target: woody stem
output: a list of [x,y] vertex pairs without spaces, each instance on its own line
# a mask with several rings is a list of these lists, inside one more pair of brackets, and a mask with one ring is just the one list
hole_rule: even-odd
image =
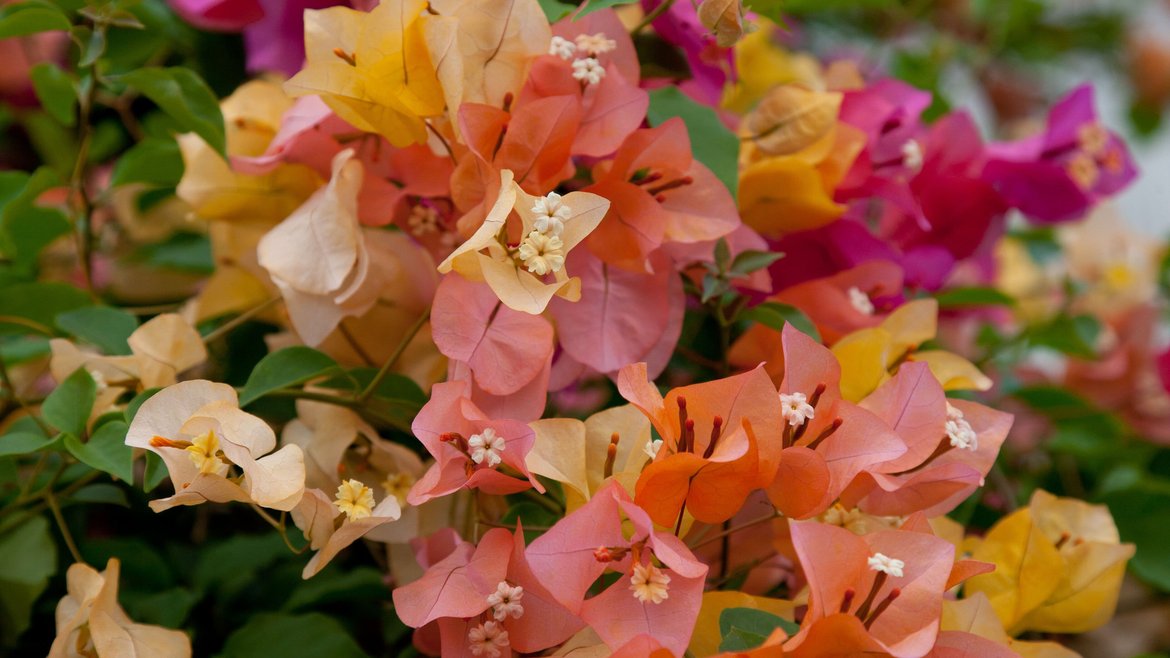
[[371,381],[356,398],[357,403],[364,403],[370,398],[390,372],[392,368],[405,351],[413,339],[430,318],[432,308],[428,307],[424,313],[415,321],[394,351]]

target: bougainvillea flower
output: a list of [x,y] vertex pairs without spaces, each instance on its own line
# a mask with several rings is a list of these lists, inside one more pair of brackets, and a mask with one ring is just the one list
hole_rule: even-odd
[[601,9],[580,17],[566,18],[553,26],[552,39],[546,52],[532,61],[530,74],[517,102],[523,105],[536,99],[567,97],[580,111],[580,121],[571,140],[572,154],[598,157],[611,154],[627,136],[641,125],[649,104],[649,94],[639,87],[640,66],[629,33],[612,9]]
[[492,419],[485,415],[467,396],[469,386],[466,382],[456,381],[434,385],[430,399],[417,416],[412,426],[413,432],[436,461],[424,476],[415,483],[407,497],[409,504],[418,505],[432,498],[446,495],[463,488],[477,488],[492,494],[515,493],[533,487],[543,493],[543,488],[528,469],[525,459],[535,440],[534,432],[521,422],[508,419]]
[[424,119],[441,114],[445,106],[443,94],[428,52],[421,14],[427,6],[426,0],[388,0],[380,3],[368,13],[345,7],[305,11],[306,66],[284,85],[292,96],[318,95],[343,119],[358,129],[381,134],[397,147],[427,141]]
[[[563,518],[529,546],[526,556],[533,572],[539,581],[558,583],[553,594],[562,605],[579,615],[612,650],[640,635],[650,634],[676,655],[682,654],[687,647],[700,606],[707,566],[695,559],[682,541],[668,533],[657,531],[646,512],[632,502],[619,483],[611,482],[602,487],[590,502]],[[593,585],[605,572],[617,572],[619,578],[596,596],[584,598]],[[623,532],[623,515],[634,529],[628,539]]]
[[502,303],[487,285],[450,274],[444,277],[436,293],[432,308],[433,339],[440,352],[451,359],[466,363],[477,386],[490,394],[499,396],[513,394],[538,377],[546,367],[554,349],[552,325],[542,317],[513,310]]
[[780,444],[782,450],[779,468],[767,485],[768,496],[778,509],[793,518],[806,518],[824,512],[860,472],[900,456],[906,448],[896,435],[876,416],[843,398],[840,386],[841,367],[832,352],[790,325],[785,325],[778,349],[769,356],[772,381],[780,380],[777,386],[782,415]]
[[[557,340],[566,353],[579,362],[596,371],[613,375],[625,365],[646,360],[664,338],[670,342],[671,352],[678,337],[678,331],[667,331],[676,326],[681,330],[681,324],[675,321],[684,313],[685,297],[682,281],[667,258],[659,256],[652,259],[653,272],[642,272],[611,266],[590,251],[578,249],[569,257],[567,265],[581,281],[581,300],[575,303],[555,297],[548,307],[557,325]],[[604,232],[607,218],[593,235]]]
[[624,141],[611,160],[604,160],[593,167],[593,177],[596,182],[586,189],[609,199],[611,206],[605,220],[588,242],[591,252],[607,262],[638,270],[647,270],[646,256],[664,242],[690,243],[714,240],[733,231],[739,224],[734,202],[728,190],[709,169],[693,156],[688,131],[681,118],[673,118],[656,127],[637,130]]
[[110,558],[104,572],[99,572],[83,562],[72,563],[66,574],[67,595],[61,599],[56,608],[56,621],[57,635],[49,650],[49,658],[69,658],[87,656],[155,655],[188,658],[192,655],[191,640],[184,632],[163,627],[136,623],[127,616],[118,602],[118,586],[120,563],[117,558]]
[[[809,607],[799,632],[785,645],[789,651],[806,643],[817,644],[821,641],[855,645],[858,653],[875,649],[899,658],[924,655],[932,648],[938,635],[943,593],[950,573],[955,549],[949,542],[927,533],[902,530],[890,530],[859,536],[841,528],[810,521],[791,524],[792,540],[809,586]],[[839,632],[818,637],[815,628],[825,623]],[[816,646],[810,646],[810,655],[822,655]]]
[[[580,281],[569,277],[565,269],[565,259],[569,252],[592,232],[602,220],[609,206],[607,199],[585,192],[572,192],[562,197],[553,193],[544,197],[531,197],[513,181],[512,171],[503,170],[500,193],[482,225],[438,267],[443,274],[454,270],[466,278],[486,281],[505,306],[533,315],[541,313],[555,294],[575,302],[580,296]],[[513,209],[520,216],[519,243],[514,246],[508,240],[507,220]]]
[[299,501],[304,490],[305,472],[303,454],[299,446],[287,445],[274,452],[276,438],[270,426],[260,419],[239,409],[237,394],[231,386],[203,380],[189,380],[164,388],[141,405],[128,430],[125,443],[130,446],[149,450],[161,457],[167,468],[176,493],[172,497],[150,501],[150,507],[157,512],[179,505],[194,505],[206,502],[245,502],[283,511],[291,510]]
[[526,556],[522,529],[518,527],[514,534],[499,528],[488,531],[475,548],[463,541],[447,556],[429,567],[423,577],[394,591],[393,596],[396,610],[407,625],[418,628],[437,620],[440,628],[444,656],[511,656],[513,650],[523,653],[537,652],[562,643],[583,627],[582,621],[559,602],[532,570]]
[[[879,308],[891,301],[900,301],[903,282],[903,269],[895,263],[884,260],[870,260],[831,276],[804,282],[782,290],[764,300],[794,306],[804,312],[814,324],[826,343],[831,345],[845,335],[857,330],[878,325],[885,316],[884,310]],[[744,334],[758,333],[768,328],[753,324]]]
[[1008,632],[1014,635],[1025,630],[1064,633],[1086,632],[1105,624],[1113,615],[1127,562],[1134,552],[1134,545],[1120,543],[1118,531],[1107,508],[1074,499],[1059,498],[1037,489],[1028,507],[1016,511],[1000,520],[983,539],[976,542],[971,556],[975,559],[996,564],[996,572],[971,579],[966,586],[969,593],[983,592]]
[[631,404],[607,409],[592,415],[583,422],[572,418],[555,418],[538,420],[530,424],[536,435],[536,441],[526,461],[532,472],[565,484],[566,509],[571,512],[589,500],[611,478],[617,480],[629,495],[633,495],[638,476],[651,457],[647,450],[651,445],[651,426],[645,415]]
[[664,398],[647,376],[645,363],[625,366],[618,375],[618,391],[648,416],[662,440],[654,445],[655,458],[637,480],[635,499],[660,526],[681,527],[684,509],[697,520],[708,523],[718,523],[735,516],[750,492],[771,482],[780,461],[782,413],[775,389],[762,366],[745,373],[721,379],[671,390]]
[[776,291],[782,290],[800,283],[831,276],[871,260],[884,260],[904,265],[901,254],[893,247],[873,234],[860,222],[841,221],[832,223],[817,229],[789,234],[770,243],[770,250],[782,253],[786,256],[771,264],[768,269]]
[[315,575],[331,561],[340,551],[378,526],[398,520],[402,511],[397,495],[387,494],[376,505],[373,489],[355,478],[341,482],[334,497],[318,488],[307,489],[296,507],[291,510],[292,519],[310,543],[310,548],[316,552],[303,569],[301,577],[307,579]]
[[376,303],[381,285],[378,264],[386,261],[372,258],[357,216],[357,201],[364,170],[351,149],[335,156],[330,182],[260,240],[258,247],[258,263],[269,273],[284,299],[293,326],[307,344],[316,345],[323,341],[345,317],[361,315]]
[[[985,594],[980,591],[959,600],[948,600],[943,603],[940,638],[951,633],[958,633],[974,635],[992,642],[1016,655],[1026,658],[1079,658],[1079,654],[1053,641],[1026,641],[1013,639],[1006,632]],[[985,655],[996,655],[989,652]]]
[[176,314],[160,314],[136,329],[127,339],[132,354],[125,356],[106,356],[83,350],[67,340],[56,338],[49,340],[52,355],[49,362],[50,373],[57,382],[61,382],[79,368],[84,367],[94,379],[98,389],[93,411],[95,418],[106,411],[128,390],[143,390],[168,386],[175,383],[178,374],[204,362],[208,356],[202,338],[196,329]]
[[427,5],[431,12],[439,14],[425,21],[426,42],[453,122],[457,119],[459,108],[466,103],[478,103],[501,107],[509,95],[514,96],[524,83],[530,62],[536,57],[547,53],[551,34],[547,18],[536,0],[489,0],[485,2],[469,2],[465,0],[438,0]]
[[888,315],[879,326],[860,330],[843,337],[831,348],[843,367],[841,385],[842,394],[847,400],[858,401],[873,391],[891,376],[903,362],[918,361],[927,363],[945,390],[960,390],[964,389],[987,390],[992,382],[972,364],[961,356],[941,350],[917,350],[919,345],[934,338],[937,332],[938,303],[932,299],[919,299],[904,304]]
[[861,402],[860,406],[871,411],[889,425],[906,444],[907,450],[902,456],[859,475],[841,499],[848,506],[856,505],[866,512],[888,516],[903,516],[919,510],[932,517],[949,512],[982,485],[1012,424],[1012,416],[973,402],[946,399],[942,387],[924,363],[905,363],[894,376]]
[[1100,199],[1120,193],[1137,175],[1136,167],[1122,139],[1099,122],[1094,106],[1092,86],[1086,84],[1075,89],[1050,109],[1045,132],[1016,142],[992,145],[984,176],[999,192],[1008,203],[1039,223],[1054,223],[1083,217]]
[[515,392],[503,395],[494,395],[479,387],[468,365],[462,361],[449,360],[447,372],[447,381],[462,381],[470,386],[468,398],[487,415],[491,417],[509,418],[523,422],[535,420],[542,416],[547,402],[552,365],[551,357],[534,378]]
[[817,228],[836,220],[847,208],[833,200],[833,193],[866,141],[862,131],[837,120],[841,97],[839,93],[810,91],[790,85],[775,88],[741,124],[741,137],[745,142],[741,159],[744,163],[740,177],[738,200],[743,221],[765,236],[776,237],[782,234]]
[[[299,206],[321,185],[322,179],[314,170],[301,164],[281,163],[265,171],[237,170],[208,144],[195,134],[183,134],[178,139],[185,171],[176,189],[176,196],[191,205],[193,213],[205,219],[252,223],[269,226],[283,219]],[[282,124],[282,119],[292,102],[276,84],[261,79],[245,83],[221,102],[225,128],[228,156],[233,159],[259,156],[264,152]]]

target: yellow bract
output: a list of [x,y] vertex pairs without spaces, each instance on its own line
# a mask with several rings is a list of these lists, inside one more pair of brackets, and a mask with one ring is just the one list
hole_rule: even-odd
[[974,542],[973,559],[994,563],[998,567],[994,572],[972,578],[966,586],[969,593],[983,593],[1010,634],[1015,635],[1028,630],[1061,633],[1083,633],[1105,624],[1113,615],[1127,561],[1134,553],[1133,545],[1119,543],[1119,535],[1108,509],[1073,499],[1058,498],[1038,489],[1028,508],[1020,509],[997,523],[982,540]]
[[753,596],[737,591],[710,591],[703,594],[701,606],[688,652],[696,656],[711,656],[718,653],[722,637],[719,621],[719,617],[724,610],[732,608],[748,608],[760,610],[790,620],[794,618],[795,605],[792,601]]
[[970,362],[958,355],[940,350],[914,351],[919,345],[934,338],[937,331],[937,302],[932,299],[922,299],[909,302],[895,310],[879,326],[860,330],[844,336],[831,349],[840,362],[842,370],[841,386],[842,394],[848,400],[859,401],[892,376],[904,361],[919,361],[927,363],[932,373],[947,391],[964,389],[987,390],[992,382]]
[[378,133],[398,147],[427,141],[424,118],[440,115],[445,107],[444,97],[427,48],[421,13],[427,5],[426,0],[386,0],[368,13],[344,7],[305,11],[306,67],[284,85],[292,96],[317,95],[341,118],[361,130]]

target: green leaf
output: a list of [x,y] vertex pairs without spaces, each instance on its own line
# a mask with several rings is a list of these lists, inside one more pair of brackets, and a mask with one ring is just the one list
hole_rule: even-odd
[[713,109],[699,104],[689,98],[675,86],[666,86],[650,91],[650,102],[647,117],[652,126],[657,126],[674,117],[680,117],[687,127],[694,156],[711,170],[726,186],[734,199],[737,193],[739,141],[722,122]]
[[1097,319],[1088,315],[1073,316],[1061,315],[1047,324],[1031,328],[1025,334],[1032,345],[1047,347],[1072,356],[1091,359],[1097,356],[1097,339],[1101,326]]
[[32,175],[13,171],[0,173],[0,246],[13,264],[32,273],[38,262],[41,250],[60,236],[68,233],[72,226],[60,210],[34,205],[42,193],[61,184],[60,176],[49,166],[38,168]]
[[139,90],[178,123],[181,130],[194,132],[201,137],[226,160],[226,140],[223,118],[215,95],[202,79],[190,69],[179,67],[165,68],[147,67],[119,76],[118,81]]
[[219,658],[254,658],[258,656],[280,656],[284,658],[317,658],[323,656],[334,658],[365,658],[366,654],[340,623],[330,617],[320,613],[293,615],[278,613],[267,613],[257,615],[241,628],[230,635]]
[[30,76],[36,93],[42,107],[54,118],[65,126],[73,126],[76,122],[76,110],[78,99],[75,83],[69,75],[55,64],[51,62],[43,62],[33,67],[30,71]]
[[728,271],[731,257],[728,243],[725,238],[720,238],[716,243],[714,249],[714,261],[718,272],[723,273]]
[[1170,486],[1155,487],[1145,483],[1132,488],[1113,492],[1104,496],[1103,502],[1108,505],[1116,523],[1123,541],[1135,543],[1136,554],[1129,564],[1136,575],[1165,592],[1170,592]]
[[0,10],[0,39],[22,36],[43,32],[69,30],[72,24],[67,15],[51,3],[38,0],[9,4]]
[[729,284],[722,278],[708,273],[703,276],[700,302],[705,303],[721,295],[730,289]]
[[940,307],[945,308],[976,306],[1011,306],[1015,304],[1015,300],[1010,296],[994,288],[986,287],[966,287],[947,290],[936,295],[936,299]]
[[240,405],[244,406],[275,390],[297,386],[317,377],[331,373],[338,368],[337,363],[329,356],[317,350],[303,346],[294,346],[274,352],[264,357],[256,366],[249,377],[240,398]]
[[47,586],[49,578],[57,571],[56,545],[50,533],[48,521],[42,516],[36,516],[23,523],[0,534],[0,643],[10,644],[29,627],[33,605]]
[[111,504],[127,508],[131,506],[123,488],[113,484],[104,482],[87,485],[74,493],[67,499],[68,502],[89,504]]
[[6,285],[0,288],[0,316],[10,316],[23,319],[28,322],[0,322],[0,333],[27,333],[34,331],[51,334],[55,319],[61,313],[92,304],[92,300],[85,292],[69,284],[56,282],[36,282]]
[[266,534],[254,535],[237,534],[228,539],[201,549],[192,575],[192,581],[197,590],[205,592],[213,589],[230,588],[242,589],[253,583],[261,571],[288,554],[288,549],[279,535],[270,532]]
[[732,262],[730,270],[732,274],[742,276],[768,267],[773,263],[784,257],[784,253],[765,251],[747,250],[738,254]]
[[720,651],[740,651],[747,650],[760,646],[775,629],[780,628],[790,635],[794,634],[800,629],[795,623],[764,611],[752,608],[737,607],[724,609],[719,616],[720,633],[723,639],[719,647]]
[[165,241],[145,246],[136,252],[149,263],[157,267],[208,275],[216,269],[208,236],[182,232],[177,232]]
[[38,451],[54,443],[58,437],[46,437],[42,435],[30,432],[13,432],[0,437],[0,457],[25,454]]
[[112,475],[125,482],[133,482],[132,448],[124,443],[128,426],[120,421],[112,421],[98,428],[88,442],[82,443],[72,434],[65,435],[64,444],[67,450],[80,461],[94,468]]
[[92,306],[81,308],[58,315],[55,324],[62,330],[77,338],[93,344],[108,355],[126,355],[132,353],[126,339],[138,328],[138,322],[135,316],[122,310],[103,306]]
[[282,610],[293,611],[315,607],[340,601],[351,603],[362,601],[376,602],[385,599],[390,594],[381,571],[370,567],[363,567],[341,574],[330,574],[331,577],[321,577],[303,581],[296,587],[282,606]]
[[820,343],[821,339],[819,332],[814,324],[803,311],[791,305],[774,302],[765,302],[746,310],[740,315],[740,319],[751,322],[757,322],[780,332],[786,323],[791,325]]
[[152,452],[147,452],[145,455],[146,466],[144,471],[143,490],[148,493],[158,486],[168,475],[168,471],[165,464],[159,456]]
[[125,607],[131,618],[139,622],[163,626],[169,628],[180,628],[199,599],[198,595],[185,587],[176,587],[161,591],[153,591],[145,594],[139,593],[123,592],[121,597],[125,602]]
[[538,1],[550,24],[558,21],[564,18],[577,9],[576,5],[556,0],[538,0]]
[[84,435],[86,424],[92,410],[96,397],[96,385],[92,377],[84,367],[79,367],[56,388],[51,392],[42,404],[42,414],[45,421],[62,432],[78,437]]
[[114,187],[131,183],[145,183],[149,185],[166,188],[175,187],[181,179],[184,169],[184,165],[176,140],[170,139],[147,137],[123,154],[116,162],[110,184]]
[[602,9],[615,7],[623,5],[633,4],[639,0],[591,0],[583,4],[579,14],[574,17],[575,20],[594,12]]

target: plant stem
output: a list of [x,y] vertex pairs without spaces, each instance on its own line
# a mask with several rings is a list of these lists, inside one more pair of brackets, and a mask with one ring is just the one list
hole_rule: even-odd
[[728,528],[719,533],[704,539],[700,542],[689,547],[693,550],[713,542],[720,540],[744,529],[768,522],[779,517],[779,513],[773,512],[771,514],[749,521],[737,526]]
[[210,343],[225,335],[234,329],[260,314],[280,300],[280,296],[272,297],[257,305],[243,312],[206,334],[202,339],[205,344]]
[[675,0],[664,0],[660,4],[644,16],[642,20],[631,30],[631,34],[635,35],[639,33],[651,24],[659,17],[671,8]]
[[429,306],[426,311],[415,321],[394,351],[368,385],[361,392],[355,400],[360,404],[366,402],[374,393],[417,334],[425,323],[430,319],[431,310]]
[[82,563],[84,562],[71,534],[64,519],[59,505],[55,495],[51,488],[45,494],[45,500],[57,524],[64,541],[75,562]]
[[519,492],[526,498],[544,507],[551,512],[558,515],[562,514],[564,510],[548,497],[539,493],[532,489],[529,489]]

